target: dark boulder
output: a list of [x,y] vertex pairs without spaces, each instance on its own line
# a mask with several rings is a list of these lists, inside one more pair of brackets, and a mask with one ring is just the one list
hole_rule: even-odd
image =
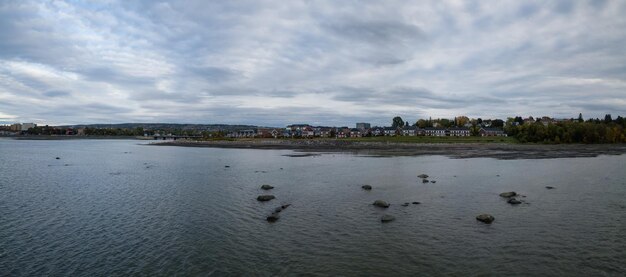
[[390,204],[382,200],[377,200],[372,204],[375,206],[383,208],[387,208],[391,205]]
[[518,200],[515,198],[511,198],[506,202],[513,205],[521,204],[522,202]]
[[556,188],[551,186],[547,186],[544,188],[551,190],[551,189],[555,189]]
[[416,177],[418,177],[424,179],[430,177],[426,174],[421,174]]
[[257,200],[260,201],[264,202],[265,201],[269,201],[276,198],[275,197],[274,195],[261,195],[257,197]]
[[429,180],[427,179],[423,179],[422,182],[425,183],[429,183]]
[[412,204],[417,205],[422,203],[416,201],[414,202],[412,202]]
[[429,182],[433,183],[437,183],[436,182],[435,180],[433,180]]
[[394,218],[396,217],[389,215],[383,215],[381,218],[381,222],[386,223],[386,222],[390,222],[396,219]]
[[370,185],[363,185],[361,188],[365,190],[371,190],[372,188],[372,186]]
[[266,218],[268,222],[273,222],[277,221],[280,217],[279,213],[275,213],[277,212],[273,213]]
[[477,220],[488,224],[491,224],[495,219],[492,215],[486,214],[481,214],[476,217]]
[[54,158],[58,160],[61,158],[59,157]]
[[503,192],[505,193],[501,193],[500,196],[503,197],[508,198],[513,197],[519,195],[515,192]]
[[266,184],[265,184],[261,186],[261,189],[265,190],[269,190],[274,188],[273,186]]

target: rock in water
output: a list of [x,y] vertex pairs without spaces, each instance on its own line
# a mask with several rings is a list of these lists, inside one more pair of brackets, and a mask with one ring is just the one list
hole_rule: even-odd
[[417,205],[422,203],[416,201],[414,201],[416,202],[413,202],[411,203]]
[[372,188],[372,186],[370,185],[364,185],[363,184],[362,189],[367,190],[371,190]]
[[424,179],[430,177],[426,174],[421,174],[416,177],[418,177]]
[[495,219],[492,215],[486,214],[481,214],[476,217],[477,220],[488,224],[491,224]]
[[257,200],[260,201],[264,202],[265,201],[269,201],[276,198],[275,197],[274,195],[261,195],[257,197]]
[[391,205],[390,204],[382,200],[377,200],[372,204],[375,206],[385,208],[387,208]]
[[423,179],[422,181],[423,183],[427,183],[430,181],[427,179]]
[[383,215],[381,218],[381,222],[385,223],[388,222],[395,220],[395,217],[390,215]]
[[515,192],[503,192],[505,193],[501,193],[500,196],[503,197],[508,198],[512,197],[517,196],[517,193]]
[[229,165],[225,165],[225,168],[230,168],[230,166]]
[[54,158],[58,160],[61,158],[59,157]]
[[544,188],[551,190],[551,189],[555,189],[556,188],[551,186],[547,186]]
[[506,202],[513,205],[521,204],[522,202],[514,198],[511,198]]
[[269,222],[273,222],[277,221],[280,217],[279,213],[275,213],[277,212],[273,213],[269,216],[267,217],[267,221]]
[[273,186],[266,184],[265,184],[261,186],[261,189],[265,190],[269,190],[274,188]]
[[406,202],[406,203],[401,204],[401,206],[405,207],[409,206],[410,203]]
[[433,183],[437,183],[436,182],[435,180],[433,180],[429,182]]

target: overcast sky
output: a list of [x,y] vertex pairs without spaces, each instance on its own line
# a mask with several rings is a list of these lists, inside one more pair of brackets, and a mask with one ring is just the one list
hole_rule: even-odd
[[626,1],[413,1],[229,1],[22,1],[2,0],[0,4],[0,123],[31,122],[55,124],[144,122],[256,124],[270,126],[282,126],[289,123],[307,123],[319,125],[352,125],[358,121],[390,125],[392,116],[399,115],[412,122],[419,118],[465,116],[497,119],[518,115],[565,117],[603,117],[606,113],[626,115]]

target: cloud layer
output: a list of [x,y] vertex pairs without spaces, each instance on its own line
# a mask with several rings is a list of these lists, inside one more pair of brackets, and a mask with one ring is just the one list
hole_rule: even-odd
[[0,122],[27,121],[55,124],[140,122],[235,123],[278,126],[296,122],[327,125],[351,125],[358,120],[386,125],[395,114],[411,121],[425,117],[451,117],[457,115],[490,118],[519,115],[576,117],[580,111],[586,117],[601,117],[606,113],[626,115],[626,1],[448,1],[300,1],[84,1],[8,1],[0,2]]

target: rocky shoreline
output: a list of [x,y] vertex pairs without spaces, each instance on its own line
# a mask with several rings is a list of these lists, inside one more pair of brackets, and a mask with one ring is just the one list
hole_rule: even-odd
[[[515,159],[540,159],[582,157],[595,157],[599,155],[620,155],[626,153],[626,144],[568,144],[552,145],[530,144],[484,143],[431,143],[427,144],[417,143],[368,142],[362,141],[336,140],[331,139],[323,140],[291,140],[269,139],[255,139],[253,140],[214,141],[202,141],[182,140],[151,143],[148,145],[163,146],[202,147],[227,148],[254,149],[293,150],[301,152],[346,152],[360,155],[380,157],[391,156],[406,156],[439,155],[455,158],[491,158],[508,160]],[[301,155],[305,157],[309,155]]]

